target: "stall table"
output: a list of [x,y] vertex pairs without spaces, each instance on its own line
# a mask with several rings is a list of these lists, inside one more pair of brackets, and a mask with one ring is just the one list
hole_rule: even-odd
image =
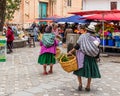
[[100,45],[100,48],[103,53],[103,46],[105,51],[106,50],[108,49],[109,51],[113,51],[120,52],[120,47],[112,46],[106,46]]

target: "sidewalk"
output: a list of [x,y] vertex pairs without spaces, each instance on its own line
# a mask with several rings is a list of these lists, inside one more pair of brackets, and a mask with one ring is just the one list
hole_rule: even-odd
[[[99,63],[99,67],[101,72],[102,78],[100,79],[96,79],[92,80],[91,92],[86,92],[85,93],[84,88],[82,92],[77,91],[78,84],[76,76],[71,73],[67,73],[61,68],[60,64],[57,63],[54,67],[54,73],[46,76],[42,75],[43,68],[38,63],[37,65],[37,61],[39,53],[39,44],[37,44],[35,48],[27,48],[29,47],[24,48],[14,49],[14,52],[11,54],[7,54],[7,62],[1,63],[0,72],[0,96],[120,96],[120,71],[120,63],[113,63],[113,61],[115,61],[120,62],[120,57],[102,57],[101,59],[101,63]],[[85,87],[86,81],[85,77],[84,79],[83,77],[83,87],[84,87]],[[62,48],[62,51],[67,52],[65,51],[67,50]]]

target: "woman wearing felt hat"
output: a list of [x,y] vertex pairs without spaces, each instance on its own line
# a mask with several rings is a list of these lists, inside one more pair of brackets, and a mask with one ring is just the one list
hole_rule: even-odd
[[98,56],[99,54],[99,49],[98,47],[100,43],[99,37],[98,39],[94,34],[96,31],[95,32],[95,27],[93,25],[89,25],[86,29],[85,26],[83,26],[80,28],[81,34],[76,44],[72,50],[68,52],[68,55],[75,51],[76,49],[76,56],[78,63],[78,70],[74,71],[73,74],[74,74],[78,77],[79,87],[78,85],[78,90],[81,91],[83,86],[82,83],[82,78],[80,77],[84,77],[88,78],[86,87],[85,88],[86,91],[90,91],[91,79],[92,78],[101,78],[101,77],[97,63],[96,58],[100,56]]

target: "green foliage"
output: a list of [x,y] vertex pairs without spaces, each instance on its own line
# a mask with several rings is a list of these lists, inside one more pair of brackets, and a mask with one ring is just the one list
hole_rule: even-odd
[[62,62],[66,62],[70,60],[69,59],[65,54],[62,58]]
[[21,0],[7,0],[6,13],[6,19],[11,20],[12,19],[15,12],[15,11],[19,9],[20,7]]

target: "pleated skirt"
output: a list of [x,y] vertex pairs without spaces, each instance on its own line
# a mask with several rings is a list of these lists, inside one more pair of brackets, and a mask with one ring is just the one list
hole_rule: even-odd
[[93,57],[92,57],[85,55],[84,59],[84,63],[83,68],[81,68],[73,72],[74,75],[75,73],[75,75],[84,77],[89,78],[101,78],[100,72],[95,58]]
[[56,62],[56,60],[54,54],[50,53],[45,53],[41,55],[39,55],[38,59],[38,63],[42,65],[45,64],[50,65],[51,64],[55,64]]

